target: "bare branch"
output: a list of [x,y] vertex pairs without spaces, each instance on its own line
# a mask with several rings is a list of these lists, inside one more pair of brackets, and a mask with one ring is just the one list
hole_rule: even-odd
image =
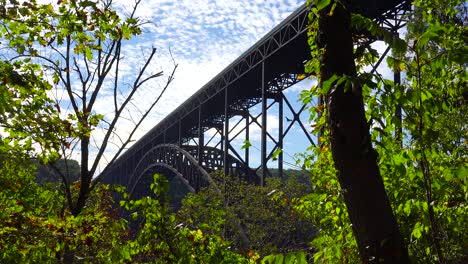
[[149,65],[156,51],[154,47],[149,57],[146,61],[138,76],[135,81],[130,93],[120,107],[116,112],[109,128],[109,130],[106,134],[101,147],[99,150],[91,170],[90,171],[90,172],[92,176],[95,171],[98,163],[106,148],[108,142],[107,142],[111,134],[111,132],[114,128],[121,114],[121,113],[132,98],[136,91],[137,91],[137,87],[136,86],[148,65]]
[[[134,103],[133,102],[129,102],[134,108],[135,106],[135,108],[141,116],[142,115],[144,114],[143,111],[141,111],[139,107]],[[132,120],[133,122],[133,118],[131,118]],[[131,114],[130,110],[129,113]]]
[[[121,50],[121,43],[122,37],[117,40],[112,42],[109,52],[106,57],[103,64],[102,74],[98,76],[98,81],[91,97],[88,106],[86,110],[87,112],[91,111],[92,108],[98,95],[104,81],[107,75],[112,68],[113,65],[116,60],[117,57],[119,57]],[[112,56],[112,52],[114,49],[115,46],[114,56]]]
[[70,58],[71,40],[70,36],[66,36],[66,50],[67,48],[66,55],[66,60],[65,58],[66,66],[65,70],[66,74],[66,80],[64,83],[65,86],[74,110],[78,118],[79,116],[80,118],[78,106],[73,95],[72,86],[71,88],[70,68]]
[[[131,141],[134,134],[144,120],[149,114],[154,107],[159,101],[172,81],[176,70],[178,66],[176,63],[172,72],[170,76],[169,76],[165,86],[157,98],[146,112],[140,119],[138,123],[135,126],[125,142],[111,160],[102,171],[101,174],[94,179],[91,188],[91,191],[100,179],[101,175],[107,170],[120,155],[122,152]],[[96,160],[95,163],[96,165]],[[95,167],[94,165],[93,168]]]
[[159,77],[163,75],[163,74],[162,70],[161,72],[159,72],[155,74],[151,75],[143,80],[136,86],[137,88],[144,84],[146,82],[152,79]]
[[113,91],[114,93],[114,105],[115,113],[118,109],[117,100],[118,80],[119,74],[120,56],[120,53],[118,53],[117,56],[116,68],[115,72],[114,87]]

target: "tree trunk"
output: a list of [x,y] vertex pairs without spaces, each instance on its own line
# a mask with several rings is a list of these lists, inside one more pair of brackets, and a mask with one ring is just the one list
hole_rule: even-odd
[[[368,125],[365,116],[362,89],[358,83],[345,92],[343,85],[330,90],[326,97],[328,116],[327,122],[330,130],[330,137],[332,153],[340,184],[344,194],[344,198],[357,242],[362,262],[367,263],[409,263],[408,253],[403,240],[399,233],[399,229],[384,188],[377,162],[377,153],[372,147]],[[318,48],[325,48],[321,61],[320,82],[326,81],[335,74],[339,76],[345,75],[355,77],[357,73],[353,55],[353,44],[350,23],[350,13],[338,3],[332,15],[329,15],[331,5],[320,12]]]
[[88,169],[89,149],[89,145],[90,139],[86,135],[81,138],[81,169],[80,186],[79,193],[75,207],[73,209],[72,213],[75,217],[80,214],[86,203],[88,196],[89,196],[91,179],[92,175],[91,176]]

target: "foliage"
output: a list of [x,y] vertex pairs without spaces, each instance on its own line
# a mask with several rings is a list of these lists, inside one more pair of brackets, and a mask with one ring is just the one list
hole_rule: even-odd
[[51,85],[47,82],[39,65],[31,62],[28,59],[11,62],[7,61],[0,61],[0,75],[2,79],[0,81],[0,128],[3,128],[2,140],[17,147],[29,152],[33,152],[33,146],[42,149],[38,157],[43,163],[47,158],[58,156],[57,152],[59,148],[59,144],[57,138],[57,131],[60,131],[58,116],[52,101],[48,98],[47,93],[51,88]]
[[356,243],[349,220],[346,206],[343,199],[343,192],[336,177],[336,173],[330,149],[330,143],[328,139],[328,131],[321,128],[317,127],[314,133],[318,134],[320,130],[325,132],[320,138],[320,146],[316,148],[311,148],[311,153],[303,154],[299,163],[303,163],[306,168],[311,172],[312,191],[307,195],[300,198],[296,203],[295,209],[307,218],[312,220],[318,231],[316,236],[312,241],[311,245],[314,247],[315,253],[313,258],[315,263],[357,263],[360,261]]
[[[358,47],[355,51],[356,61],[360,70],[359,83],[363,88],[364,99],[367,106],[366,114],[372,129],[372,141],[379,155],[379,166],[403,235],[414,263],[452,263],[466,260],[466,237],[467,201],[468,193],[466,188],[468,147],[466,139],[467,110],[466,69],[467,58],[466,19],[466,5],[461,1],[415,1],[415,10],[410,14],[415,17],[408,23],[406,41],[399,39],[396,45],[387,32],[371,21],[358,15],[353,16],[353,25],[381,36],[393,47],[393,55],[387,59],[389,67],[406,75],[403,84],[399,86],[377,74],[362,73],[364,66],[377,61],[376,52],[369,46]],[[312,172],[313,192],[298,203],[298,210],[307,213],[319,230],[318,236],[314,239],[313,244],[317,250],[313,260],[320,263],[354,263],[359,261],[358,253],[332,162],[325,119],[327,114],[324,106],[311,107],[311,119],[315,122],[314,133],[319,136],[320,145],[316,148],[311,147],[311,152],[302,156],[302,162]],[[315,96],[322,96],[341,82],[349,82],[343,77],[336,76],[323,87],[314,87],[302,93],[301,97],[306,104]],[[309,32],[313,58],[305,68],[310,72],[318,72],[319,67],[318,60],[322,51],[318,50],[315,45],[316,30],[312,27]],[[402,120],[395,114],[398,108],[404,109]],[[311,11],[311,19],[315,16]]]
[[[121,89],[121,81],[119,77],[123,72],[120,66],[125,60],[122,51],[124,42],[141,33],[141,26],[145,23],[134,16],[140,1],[135,1],[135,5],[128,16],[122,16],[114,9],[112,0],[92,1],[85,0],[59,1],[55,4],[49,3],[41,4],[34,0],[21,2],[3,0],[1,8],[0,38],[2,46],[5,50],[6,65],[19,65],[31,75],[21,74],[30,82],[18,86],[35,99],[30,101],[32,107],[41,100],[48,100],[47,109],[34,109],[34,119],[40,122],[32,122],[26,112],[15,122],[11,132],[12,136],[27,138],[30,131],[23,132],[23,128],[42,129],[47,132],[38,137],[29,137],[33,143],[42,143],[46,151],[53,151],[53,155],[46,155],[49,160],[42,161],[52,163],[59,158],[68,159],[75,154],[75,150],[80,152],[80,183],[78,195],[71,194],[71,176],[58,173],[61,178],[70,210],[74,215],[78,215],[85,205],[91,190],[95,187],[98,179],[93,179],[106,150],[115,132],[118,121],[122,119],[122,112],[126,111],[134,95],[149,81],[162,76],[162,72],[150,73],[148,68],[156,51],[154,47],[140,69],[136,71],[129,89]],[[142,114],[135,121],[127,138],[117,134],[119,150],[108,160],[111,164],[132,140],[135,131],[153,108],[172,79],[171,75],[161,93],[155,97],[147,110],[143,111],[138,109]],[[111,112],[105,115],[95,111],[96,103],[104,92],[113,94]],[[56,91],[55,95],[62,93],[67,97],[65,104],[59,96],[54,102],[47,98],[47,91],[53,87]],[[105,135],[99,143],[95,137],[98,124]],[[49,122],[47,114],[54,111],[53,122]],[[34,78],[40,81],[36,83],[28,80]],[[96,155],[89,154],[95,149]]]
[[[61,188],[48,189],[43,185],[35,183],[35,168],[24,153],[19,148],[13,149],[1,141],[1,157],[9,157],[0,160],[0,182],[3,187],[0,197],[0,262],[5,263],[27,263],[31,262],[52,263],[130,263],[253,263],[252,261],[231,251],[228,243],[218,236],[204,233],[199,229],[192,230],[176,222],[175,215],[169,213],[168,206],[163,202],[168,200],[147,197],[134,201],[124,201],[120,204],[132,212],[133,217],[140,216],[141,225],[135,237],[127,228],[128,224],[113,207],[114,203],[108,186],[100,185],[92,192],[86,206],[80,215],[74,217],[64,205],[65,201]],[[166,196],[167,180],[157,174],[151,187],[156,196],[160,198]],[[123,188],[112,188],[113,191],[123,192]]]
[[208,187],[197,194],[190,195],[183,201],[183,205],[178,214],[179,219],[192,229],[200,228],[203,232],[223,236],[227,240],[232,242],[231,247],[235,250],[248,255],[258,254],[263,256],[275,253],[287,253],[302,250],[306,252],[310,252],[309,242],[315,234],[315,230],[309,221],[293,210],[294,203],[297,199],[310,191],[307,186],[292,178],[284,182],[276,178],[269,178],[265,187],[248,184],[234,177],[223,177],[220,172],[213,175],[214,179],[218,180],[221,192],[212,187]]
[[75,217],[66,210],[64,197],[59,188],[48,188],[35,182],[35,167],[30,161],[29,156],[25,155],[25,151],[17,147],[12,147],[4,141],[0,141],[0,181],[2,188],[0,195],[0,262],[5,263],[56,263],[65,261],[69,252],[76,252],[75,261],[88,262],[104,261],[115,243],[120,240],[121,235],[125,234],[122,220],[116,220],[111,209],[112,201],[105,186],[99,187],[92,195],[86,208],[80,216]]
[[[229,248],[229,244],[219,236],[212,234],[208,234],[200,229],[192,229],[187,227],[182,223],[177,223],[175,215],[169,212],[167,192],[169,185],[167,179],[163,176],[155,174],[154,181],[151,185],[151,189],[154,193],[155,197],[144,197],[141,199],[133,201],[122,200],[120,204],[127,210],[134,213],[130,214],[134,220],[139,220],[140,224],[135,238],[121,244],[114,253],[113,261],[130,261],[140,263],[252,263],[252,261],[233,252]],[[213,221],[222,221],[220,217],[216,216],[209,218]]]
[[[59,159],[54,162],[53,166],[63,175],[67,175],[67,180],[70,182],[74,182],[80,179],[80,166],[77,160],[71,160]],[[37,168],[36,177],[38,183],[57,183],[61,184],[61,179],[59,173],[55,171],[51,164],[40,164],[36,164]]]
[[[382,158],[381,169],[385,172],[387,187],[395,189],[393,195],[402,228],[408,239],[409,248],[414,258],[414,263],[454,262],[466,257],[466,245],[467,235],[462,231],[465,227],[467,216],[467,161],[468,148],[466,135],[468,110],[466,106],[467,80],[466,64],[468,61],[466,43],[466,24],[467,12],[461,1],[448,1],[443,4],[436,1],[415,1],[416,8],[414,14],[418,19],[408,24],[408,52],[400,58],[395,56],[394,61],[401,60],[401,65],[407,76],[403,88],[405,93],[389,93],[388,86],[378,91],[372,100],[379,96],[383,103],[378,109],[388,121],[383,129],[384,133],[376,134],[376,142],[385,142],[379,152]],[[391,137],[391,132],[395,130],[398,124],[390,116],[398,103],[403,107],[405,121],[402,128],[405,136],[401,149]]]

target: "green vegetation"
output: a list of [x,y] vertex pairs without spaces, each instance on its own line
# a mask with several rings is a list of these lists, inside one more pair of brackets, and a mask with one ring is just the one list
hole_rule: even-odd
[[[276,253],[283,253],[303,251],[311,254],[311,249],[308,244],[313,238],[316,232],[310,220],[303,217],[294,209],[295,203],[303,196],[310,192],[310,186],[303,184],[294,178],[284,181],[274,178],[269,178],[265,187],[258,186],[242,182],[234,177],[225,177],[217,172],[213,177],[220,187],[220,191],[213,187],[206,188],[197,194],[191,194],[184,200],[183,205],[177,214],[180,221],[191,228],[200,228],[203,232],[215,234],[222,236],[231,243],[231,248],[236,251],[246,253],[257,254],[264,256]],[[217,222],[219,217],[224,221]]]
[[67,180],[70,182],[74,182],[79,180],[80,174],[80,166],[77,160],[73,160],[59,159],[54,162],[53,166],[49,164],[44,164],[36,163],[37,168],[36,177],[38,183],[52,183],[52,182],[60,184],[61,181],[60,174],[68,176]]
[[[334,22],[325,22],[331,17],[346,13],[340,3],[328,1],[323,1],[322,10],[313,9],[313,16],[320,16],[325,19],[314,19],[317,30],[310,33],[313,59],[308,65],[308,69],[320,76],[321,86],[303,92],[302,97],[306,103],[311,97],[323,96],[324,105],[310,109],[316,125],[314,134],[320,135],[320,146],[311,149],[312,155],[304,157],[303,162],[312,173],[313,192],[304,198],[299,208],[310,216],[320,231],[312,243],[317,251],[313,259],[320,263],[341,263],[372,262],[395,263],[395,257],[404,257],[407,246],[410,260],[399,259],[397,263],[460,263],[467,260],[466,248],[467,204],[467,167],[468,147],[466,135],[467,127],[467,47],[466,28],[467,10],[462,1],[414,1],[415,9],[407,27],[406,40],[396,38],[369,20],[355,14],[349,18],[352,26],[361,30],[365,29],[383,39],[393,47],[392,56],[387,59],[390,68],[407,75],[400,86],[378,74],[363,73],[363,67],[377,61],[376,52],[369,45],[355,49],[354,59],[346,62],[341,57],[338,67],[330,58],[338,54],[327,54],[327,49],[332,49],[333,44],[324,46],[320,41],[333,41],[333,39],[314,39],[322,37],[320,22],[329,27]],[[399,227],[397,231],[387,221],[392,218],[379,219],[378,211],[360,207],[360,203],[370,202],[384,208],[388,199]],[[342,114],[347,106],[347,113],[364,110],[365,120],[349,122],[341,118],[353,118],[348,114]],[[378,166],[379,170],[373,177],[382,178],[385,189],[362,175]],[[384,234],[386,225],[394,238],[372,240]],[[339,68],[349,62],[354,70],[339,73]],[[327,55],[331,66],[325,76],[323,62]],[[395,249],[386,252],[380,250],[385,247],[384,242]],[[398,109],[402,109],[402,118],[397,115]],[[343,41],[339,40],[339,48],[343,50]],[[357,163],[361,157],[368,160]],[[395,256],[396,249],[403,253]],[[399,236],[404,239],[404,243],[399,242]],[[352,138],[360,134],[361,138]]]
[[[310,107],[310,112],[320,144],[301,156],[301,164],[308,172],[289,171],[285,180],[270,178],[265,187],[246,184],[235,178],[217,173],[212,174],[221,190],[211,187],[187,196],[177,212],[171,211],[168,194],[182,194],[168,189],[169,184],[165,177],[155,174],[151,188],[154,196],[130,201],[123,187],[98,184],[92,180],[100,157],[89,163],[89,144],[91,135],[99,123],[115,124],[125,106],[116,106],[114,119],[107,121],[101,113],[95,113],[92,106],[109,71],[118,67],[121,42],[140,33],[140,21],[132,16],[121,20],[108,2],[96,4],[90,0],[59,1],[58,11],[51,5],[40,5],[33,1],[0,1],[0,39],[13,55],[0,63],[0,263],[360,263],[456,263],[468,262],[467,204],[468,150],[467,136],[468,112],[467,67],[468,61],[467,6],[460,0],[415,0],[404,40],[398,38],[362,16],[347,13],[347,1],[313,0],[316,5],[312,10],[310,39],[312,58],[305,69],[319,77],[320,85],[302,92],[301,97],[306,104],[314,97],[323,97],[323,105]],[[361,31],[366,30],[392,45],[392,55],[387,58],[388,67],[404,75],[402,84],[396,84],[377,73],[366,73],[362,69],[378,60],[376,51],[367,45],[354,47],[348,25]],[[47,96],[55,85],[70,91],[70,101],[77,104],[71,115],[63,116],[59,105]],[[70,74],[96,70],[97,82],[92,85],[82,76],[74,79],[92,91],[86,100],[77,96]],[[37,49],[39,45],[54,51],[68,50],[58,62],[49,60]],[[69,160],[69,152],[78,141],[82,152],[79,162]],[[54,179],[54,184],[38,184],[36,177],[38,167],[41,175],[46,171],[48,176],[38,178],[41,183]],[[104,68],[78,67],[89,62]],[[135,81],[135,90],[143,84],[139,76]],[[84,64],[73,64],[74,59],[81,60]],[[138,229],[131,229],[132,223],[138,223]],[[113,201],[116,196],[124,197],[121,201]],[[99,150],[106,148],[106,141]]]

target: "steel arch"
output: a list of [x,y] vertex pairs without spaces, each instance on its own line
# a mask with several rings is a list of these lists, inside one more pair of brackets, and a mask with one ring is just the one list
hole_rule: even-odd
[[178,172],[175,168],[164,163],[154,163],[149,166],[141,173],[140,173],[132,187],[131,186],[129,194],[131,198],[137,185],[140,181],[143,176],[149,171],[154,168],[161,167],[170,170],[175,176],[177,178],[183,182],[189,190],[189,191],[193,193],[197,192],[195,190],[190,184],[183,176],[182,174]]
[[131,189],[131,194],[134,190],[136,185],[147,171],[157,166],[166,168],[176,173],[177,176],[181,178],[183,182],[196,192],[203,186],[210,185],[214,185],[217,189],[216,184],[205,169],[198,164],[198,160],[191,155],[188,151],[174,144],[160,144],[147,151],[137,164],[132,174],[127,183],[127,187]]

